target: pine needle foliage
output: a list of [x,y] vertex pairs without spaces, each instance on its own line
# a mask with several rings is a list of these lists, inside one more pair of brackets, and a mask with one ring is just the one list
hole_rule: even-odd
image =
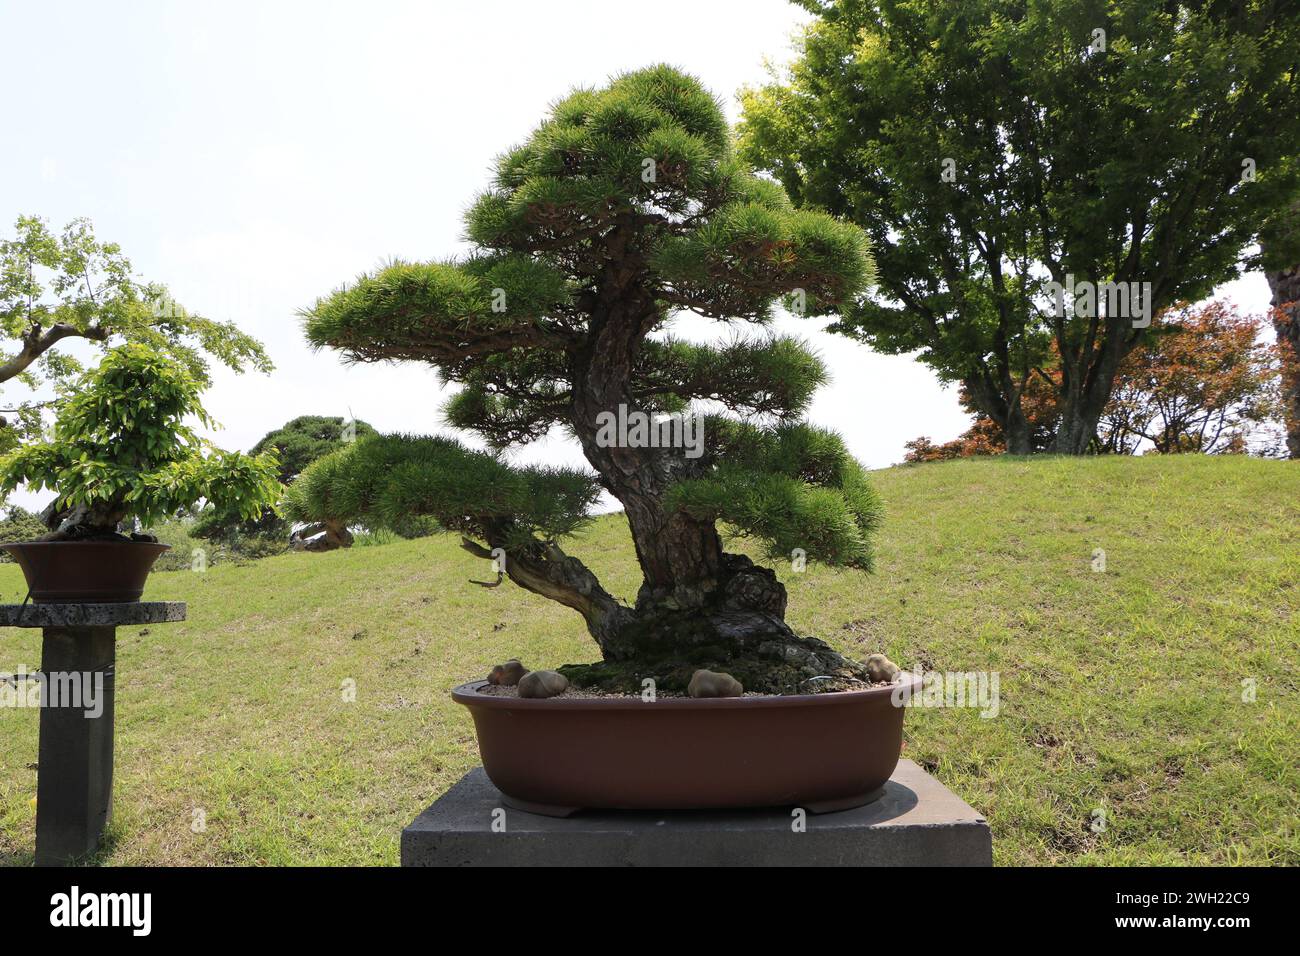
[[[721,520],[765,541],[774,555],[802,547],[809,556],[864,569],[870,565],[870,535],[880,511],[860,468],[837,437],[799,424],[826,369],[798,339],[744,328],[767,325],[779,303],[807,316],[839,315],[869,286],[873,268],[863,231],[814,210],[795,210],[780,185],[754,175],[737,157],[720,104],[695,78],[664,65],[617,76],[603,89],[578,89],[557,103],[527,141],[499,157],[490,184],[466,212],[466,234],[475,247],[468,257],[424,263],[394,262],[320,299],[303,313],[307,340],[355,362],[425,360],[457,391],[443,410],[447,424],[478,434],[490,450],[474,451],[451,439],[399,435],[364,439],[310,466],[291,488],[286,512],[300,521],[362,522],[374,528],[418,512],[491,547],[515,548],[538,563],[517,582],[580,608],[592,620],[588,571],[554,548],[556,540],[581,528],[603,488],[625,504],[648,583],[639,602],[671,594],[673,608],[691,604],[680,583],[693,575],[704,595],[724,579],[714,523]],[[712,414],[706,421],[707,455],[688,455],[680,448],[604,448],[596,438],[598,416],[619,406],[654,414]],[[500,455],[558,429],[578,437],[593,472],[514,467]],[[718,345],[698,344],[673,334],[670,324],[685,315],[737,324],[737,336]]]

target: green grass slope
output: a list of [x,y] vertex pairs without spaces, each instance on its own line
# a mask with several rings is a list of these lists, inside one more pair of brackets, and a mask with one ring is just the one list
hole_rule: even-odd
[[[889,508],[875,574],[778,568],[789,587],[792,623],[861,656],[880,650],[911,668],[999,673],[1000,709],[991,719],[970,708],[910,710],[905,751],[990,818],[999,864],[1300,863],[1300,705],[1300,466],[1272,461],[1186,458],[978,460],[893,469],[874,476]],[[318,555],[292,554],[251,564],[153,575],[146,598],[188,600],[188,622],[119,630],[115,822],[102,861],[117,864],[396,864],[400,829],[476,762],[472,722],[449,698],[448,688],[515,654],[534,667],[594,658],[577,615],[509,586],[486,590],[466,582],[489,577],[487,564],[462,552],[450,537]],[[29,709],[0,708],[0,863],[30,864],[34,833],[38,713]],[[573,546],[617,594],[631,598],[638,582],[623,518],[610,515]],[[0,632],[0,672],[39,665],[39,635],[11,629]],[[2,600],[21,600],[25,588],[15,566],[0,566]],[[1107,554],[1104,574],[1090,568],[1097,547]],[[1255,700],[1243,700],[1243,681],[1254,681]]]

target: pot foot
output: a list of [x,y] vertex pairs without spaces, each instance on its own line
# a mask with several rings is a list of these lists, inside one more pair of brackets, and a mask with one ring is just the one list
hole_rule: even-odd
[[869,792],[833,800],[811,802],[803,806],[809,813],[820,814],[836,812],[864,806],[880,798],[885,793],[885,786]]
[[530,802],[502,794],[502,803],[510,808],[544,816],[558,818],[568,818],[583,808]]

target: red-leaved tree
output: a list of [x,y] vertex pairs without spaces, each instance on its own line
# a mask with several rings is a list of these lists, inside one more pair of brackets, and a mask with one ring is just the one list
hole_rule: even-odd
[[[1265,427],[1279,414],[1280,351],[1261,341],[1262,319],[1241,313],[1230,303],[1215,302],[1197,307],[1182,302],[1157,317],[1158,331],[1147,344],[1128,355],[1117,373],[1115,390],[1103,413],[1093,447],[1098,452],[1134,454],[1145,448],[1158,452],[1242,453],[1250,450],[1270,454],[1277,449],[1276,437]],[[924,436],[906,444],[908,463],[1005,453],[1007,445],[1000,429],[990,417],[979,413],[963,391],[961,405],[977,416],[969,429],[951,443],[935,444]],[[1050,447],[1058,413],[1055,380],[1059,373],[1053,368],[1031,380],[1023,401],[1031,426],[1035,451]]]

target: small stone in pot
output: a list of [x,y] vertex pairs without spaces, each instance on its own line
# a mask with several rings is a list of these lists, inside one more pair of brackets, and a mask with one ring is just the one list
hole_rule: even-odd
[[872,654],[865,660],[865,665],[868,675],[872,682],[879,683],[894,683],[902,670],[883,654]]
[[692,698],[697,698],[741,697],[744,692],[742,684],[729,674],[700,669],[695,671],[688,685],[688,692]]
[[564,692],[569,687],[569,681],[565,676],[555,671],[540,670],[526,673],[518,681],[517,695],[521,698],[548,698],[556,696]]
[[504,663],[493,666],[487,678],[489,684],[505,686],[513,686],[518,684],[523,676],[529,672],[517,659],[512,659]]

